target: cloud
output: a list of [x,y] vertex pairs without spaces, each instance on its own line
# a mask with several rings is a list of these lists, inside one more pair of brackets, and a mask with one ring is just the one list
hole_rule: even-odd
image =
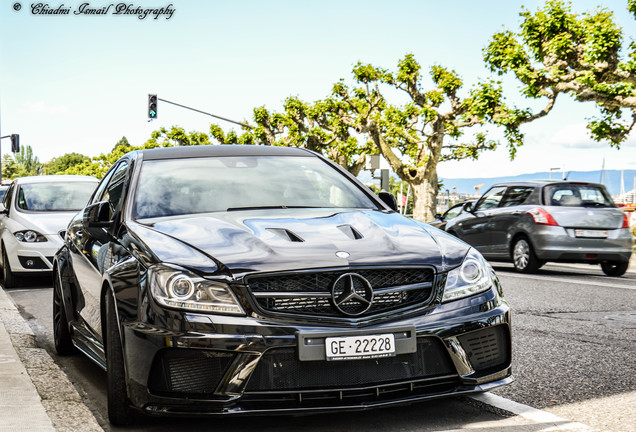
[[586,123],[581,122],[563,126],[563,127],[554,134],[550,139],[551,143],[568,148],[589,149],[606,147],[608,143],[598,142],[594,141],[590,136]]
[[18,108],[18,112],[22,113],[33,114],[41,114],[58,115],[65,116],[70,114],[70,110],[64,106],[56,106],[48,105],[43,101],[39,101],[37,102],[26,102]]

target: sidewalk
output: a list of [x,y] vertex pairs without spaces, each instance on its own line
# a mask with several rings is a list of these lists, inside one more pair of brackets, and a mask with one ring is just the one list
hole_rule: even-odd
[[[32,331],[20,316],[17,310],[2,288],[0,288],[0,381],[2,390],[0,392],[0,432],[27,431],[34,431],[51,432],[55,431],[43,405],[41,398],[17,353],[15,348],[31,348],[35,346],[35,342]],[[13,342],[9,333],[13,334]]]
[[73,432],[77,431],[104,432],[90,410],[82,403],[82,399],[73,385],[45,350],[37,347],[33,331],[22,317],[15,305],[4,289],[0,286],[0,432]]

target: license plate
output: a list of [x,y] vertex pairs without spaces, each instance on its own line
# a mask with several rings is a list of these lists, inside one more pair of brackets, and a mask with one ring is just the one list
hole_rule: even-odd
[[325,340],[326,360],[350,360],[395,356],[395,341],[393,333],[389,334],[338,337],[327,337]]
[[575,230],[575,233],[576,237],[593,238],[607,238],[608,232],[605,230]]

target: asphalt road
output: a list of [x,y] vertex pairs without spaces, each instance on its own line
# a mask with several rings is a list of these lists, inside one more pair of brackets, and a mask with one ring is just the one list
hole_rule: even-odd
[[[629,272],[622,278],[605,277],[597,266],[564,265],[547,265],[536,275],[515,274],[507,264],[494,264],[513,310],[513,370],[516,380],[514,384],[495,391],[500,396],[605,430],[616,431],[636,430],[636,414],[632,413],[636,395],[636,273]],[[313,431],[334,430],[384,430],[389,431],[448,430],[472,427],[502,420],[501,416],[484,411],[463,398],[452,398],[410,406],[367,412],[304,417],[225,419],[188,422],[188,429],[211,430],[280,430],[283,424],[285,430]],[[105,430],[117,430],[108,426],[106,410],[105,373],[83,356],[60,357],[54,354],[52,335],[51,302],[52,292],[45,279],[25,288],[7,290],[36,333],[38,344],[47,349],[77,387],[85,402]],[[169,431],[183,429],[183,420],[163,420],[149,419],[146,424],[129,430]]]

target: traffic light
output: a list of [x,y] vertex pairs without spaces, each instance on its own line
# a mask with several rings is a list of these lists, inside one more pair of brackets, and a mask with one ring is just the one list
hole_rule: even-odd
[[148,97],[148,115],[149,119],[156,119],[157,117],[157,103],[158,99],[156,94],[149,94]]
[[20,148],[19,139],[19,134],[13,134],[10,136],[11,140],[11,150],[14,154],[15,153],[19,152]]

